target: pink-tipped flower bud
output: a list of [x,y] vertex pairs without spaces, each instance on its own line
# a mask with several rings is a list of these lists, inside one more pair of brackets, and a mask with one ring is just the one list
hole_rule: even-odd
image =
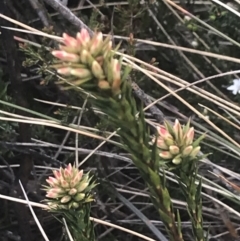
[[63,179],[59,182],[61,182],[61,187],[64,188],[69,188],[70,186],[68,182],[65,180]]
[[54,199],[59,197],[59,194],[51,191],[49,191],[48,193],[47,191],[46,197],[51,198],[53,198]]
[[93,39],[91,43],[90,50],[90,54],[94,55],[95,57],[96,55],[100,50],[102,48],[103,40],[103,36],[101,32],[100,32],[98,33],[97,33],[95,37]]
[[71,188],[68,193],[71,197],[72,196],[76,194],[77,193],[77,189],[75,188]]
[[84,49],[81,53],[80,55],[81,63],[86,64],[88,63],[89,56],[89,52],[88,51]]
[[65,168],[67,169],[64,169],[64,178],[68,180],[71,179],[72,175],[72,173],[69,169]]
[[78,43],[85,47],[87,46],[90,41],[90,37],[88,31],[86,29],[82,29],[81,32],[77,33],[77,36],[76,36]]
[[62,197],[60,201],[62,203],[66,203],[70,201],[71,200],[71,196],[67,195],[63,197]]
[[172,146],[169,146],[169,150],[172,155],[176,155],[179,154],[179,150],[180,151],[178,146],[174,145],[170,145]]
[[51,188],[49,191],[53,193],[61,194],[65,192],[62,188],[58,187],[54,187],[56,188]]
[[112,91],[114,94],[118,94],[120,90],[121,82],[121,65],[119,61],[120,60],[114,59],[113,58],[111,63],[112,73],[112,78],[113,76],[112,82],[113,80],[112,85]]
[[112,48],[112,41],[109,41],[105,49],[106,52],[110,51]]
[[119,81],[121,78],[121,66],[120,61],[116,59],[112,59],[111,64],[112,71],[113,75],[113,82],[115,81]]
[[174,125],[173,124],[173,129],[176,141],[180,144],[182,143],[183,139],[183,131],[178,119],[176,119]]
[[95,77],[100,80],[100,79],[104,79],[105,78],[104,73],[101,67],[98,62],[94,60],[91,67],[92,72]]
[[161,127],[157,127],[158,132],[159,134],[162,138],[164,140],[168,138],[172,138],[171,134],[166,130],[166,128],[159,126]]
[[78,41],[74,38],[65,33],[63,33],[63,40],[66,46],[73,47],[77,47],[78,45]]
[[52,177],[48,177],[50,178],[46,179],[46,182],[52,187],[56,186],[57,184],[58,186],[58,182],[59,183],[57,179]]
[[164,159],[170,159],[174,156],[168,151],[163,151],[161,152],[160,152],[159,156]]
[[72,165],[70,162],[65,169],[69,171],[71,174],[73,170]]
[[82,178],[83,174],[83,170],[80,170],[76,175],[73,180],[72,179],[70,183],[71,187],[75,187],[79,182]]
[[190,145],[190,146],[185,147],[183,151],[182,152],[182,156],[185,157],[189,156],[193,149],[193,146]]
[[52,51],[52,53],[55,57],[60,59],[64,61],[71,62],[77,62],[81,59],[80,58],[77,54],[70,53],[60,50],[56,51]]
[[178,139],[178,133],[181,128],[181,126],[178,119],[176,119],[174,125],[173,124],[173,129],[175,136],[176,139]]
[[191,127],[187,132],[185,138],[185,144],[187,145],[191,145],[193,143],[194,135],[194,127]]
[[71,73],[71,68],[69,67],[65,67],[57,69],[57,72],[62,75],[70,75]]
[[110,86],[108,82],[104,80],[102,80],[98,82],[98,86],[100,89],[105,90],[110,89]]
[[53,173],[57,180],[60,180],[62,176],[60,171],[54,170]]
[[168,150],[168,146],[161,137],[158,137],[157,142],[158,149],[159,148],[163,150]]

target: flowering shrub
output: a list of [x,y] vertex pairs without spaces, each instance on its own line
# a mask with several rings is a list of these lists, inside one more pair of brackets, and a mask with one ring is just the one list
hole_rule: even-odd
[[[59,61],[53,66],[58,73],[65,76],[68,84],[73,88],[79,86],[78,90],[83,90],[94,95],[89,99],[93,105],[98,108],[107,115],[114,128],[118,129],[118,134],[120,137],[123,148],[131,154],[132,161],[136,166],[149,189],[152,200],[165,226],[171,241],[183,241],[180,217],[176,218],[170,195],[166,186],[166,180],[164,174],[159,176],[159,170],[162,169],[174,170],[181,190],[185,198],[188,205],[188,211],[192,224],[194,235],[198,241],[202,241],[206,240],[203,228],[202,214],[201,187],[201,181],[196,185],[197,173],[197,166],[196,161],[199,159],[198,154],[200,151],[200,142],[204,136],[200,136],[197,140],[194,141],[194,128],[190,126],[190,120],[186,126],[182,127],[177,119],[173,125],[165,121],[164,126],[158,127],[158,136],[154,138],[154,143],[150,141],[149,129],[146,123],[142,106],[138,109],[135,101],[132,95],[131,86],[127,80],[128,68],[121,70],[121,62],[113,57],[112,43],[109,38],[103,39],[102,33],[97,33],[91,38],[86,30],[84,29],[73,38],[64,33],[63,38],[64,46],[60,44],[60,50],[51,52]],[[91,199],[86,194],[90,188],[89,185],[88,177],[82,177],[81,171],[77,171],[70,166],[63,171],[55,172],[55,178],[47,179],[50,186],[47,194],[48,198],[55,200],[49,203],[61,208],[80,208],[79,203],[86,202]]]

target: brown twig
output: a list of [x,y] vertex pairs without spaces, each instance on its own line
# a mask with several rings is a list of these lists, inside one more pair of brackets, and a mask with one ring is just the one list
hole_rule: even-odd
[[66,7],[54,0],[44,0],[44,1],[58,12],[66,19],[71,23],[79,28],[79,30],[83,28],[87,29],[91,36],[92,36],[93,33],[91,29],[85,24],[74,14]]
[[46,10],[39,0],[28,0],[32,7],[36,12],[38,15],[44,26],[48,28],[52,25],[50,17],[48,15]]

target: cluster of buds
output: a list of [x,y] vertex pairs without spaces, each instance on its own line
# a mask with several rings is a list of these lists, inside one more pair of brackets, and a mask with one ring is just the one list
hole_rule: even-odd
[[78,170],[75,166],[74,168],[70,163],[65,169],[61,168],[53,171],[54,177],[50,177],[45,181],[50,185],[45,187],[47,192],[46,196],[47,198],[48,206],[52,209],[77,209],[83,203],[89,202],[93,200],[90,191],[95,185],[94,183],[90,184],[91,179],[88,174],[83,175],[83,170]]
[[101,32],[96,33],[92,38],[90,36],[86,29],[82,29],[81,32],[77,32],[76,38],[71,37],[65,33],[63,35],[63,41],[64,45],[60,45],[60,50],[51,51],[53,55],[60,60],[60,63],[53,66],[59,74],[69,77],[71,84],[75,86],[81,86],[85,88],[85,89],[90,88],[91,90],[96,87],[104,91],[111,91],[115,95],[120,94],[121,78],[121,64],[119,60],[113,58],[112,43],[108,37],[103,41],[103,36]]
[[190,126],[190,120],[186,126],[181,127],[180,122],[176,119],[173,126],[166,121],[163,126],[157,127],[159,135],[156,142],[158,148],[160,152],[159,154],[162,159],[177,165],[181,163],[185,160],[192,160],[196,158],[200,150],[200,145],[199,147],[200,142],[204,137],[204,135],[200,136],[197,140],[194,141],[194,128]]

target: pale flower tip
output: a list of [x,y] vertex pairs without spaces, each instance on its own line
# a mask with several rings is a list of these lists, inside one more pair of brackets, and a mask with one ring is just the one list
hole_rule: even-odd
[[118,59],[113,59],[112,61],[112,65],[113,71],[117,71],[115,72],[120,73],[121,67],[121,65]]
[[110,88],[110,86],[108,82],[104,80],[102,80],[98,82],[98,87],[103,90],[106,90]]
[[83,184],[82,182],[78,188],[78,192],[80,192],[84,191],[89,184],[88,182],[83,182]]
[[158,130],[159,135],[164,139],[170,136],[171,136],[168,131],[167,131],[165,127],[161,127],[161,126],[157,128]]
[[54,199],[58,197],[59,196],[58,193],[50,191],[46,194],[47,199],[48,198],[53,198]]
[[61,177],[61,173],[59,171],[55,170],[54,169],[53,173],[57,180],[58,178],[58,181]]
[[84,170],[80,170],[79,173],[79,174],[81,177],[82,179],[83,171]]
[[117,90],[120,89],[121,81],[121,65],[119,61],[120,60],[114,59],[113,59],[111,63],[112,70],[113,82],[112,86],[113,90]]
[[174,126],[180,125],[180,123],[178,119],[175,119]]
[[83,38],[90,38],[88,31],[84,28],[81,29],[81,34]]
[[80,57],[81,55],[80,59],[81,57],[81,61],[83,64],[87,64],[88,63],[89,53],[88,51],[84,49],[81,53]]
[[69,163],[66,169],[70,172],[72,172],[72,165],[73,164]]
[[92,77],[92,73],[87,69],[83,69],[80,68],[76,69],[71,69],[71,72],[70,70],[71,75],[77,76],[78,77],[82,79],[85,78],[90,78]]
[[63,35],[63,38],[65,38],[69,36],[67,33],[63,33],[62,37]]
[[70,178],[72,173],[71,172],[70,170],[66,168],[65,170],[64,168],[64,177],[66,178]]
[[179,157],[177,157],[173,159],[172,162],[173,164],[177,165],[181,163],[182,161],[183,160]]
[[76,38],[79,44],[81,44],[81,33],[79,31],[76,36]]
[[186,134],[186,138],[185,142],[186,140],[186,145],[188,145],[192,144],[194,137],[194,127],[191,127]]
[[77,34],[77,39],[80,44],[84,45],[88,44],[89,40],[90,42],[90,37],[88,32],[87,30],[83,28],[79,34]]
[[112,41],[109,41],[108,45],[108,49],[111,50],[112,49],[112,45],[113,45]]
[[173,128],[174,132],[177,132],[178,128],[179,128],[180,124],[177,118],[174,123]]
[[98,62],[94,60],[92,64],[92,69],[91,67],[94,76],[98,79],[104,79],[104,73],[101,67]]
[[63,39],[66,46],[77,47],[78,42],[77,41],[77,40],[65,33],[63,35]]
[[102,47],[103,40],[103,36],[101,32],[99,32],[99,34],[98,32],[94,38],[93,38],[90,48],[90,53],[94,55],[94,54],[97,55],[101,49]]
[[52,51],[52,55],[64,61],[77,62],[79,61],[79,56],[76,54],[66,53],[68,52],[61,50],[57,50],[59,51]]
[[71,68],[67,67],[63,67],[65,68],[61,68],[57,69],[57,73],[58,73],[62,75],[70,75],[71,71]]
[[180,151],[178,146],[172,145],[169,147],[169,150],[172,155],[176,155],[179,154],[179,150]]
[[78,202],[84,199],[85,198],[85,194],[83,193],[78,193],[74,198],[74,200]]
[[51,185],[49,186],[54,186],[58,184],[58,180],[56,178],[50,177],[47,179],[46,178],[46,182],[49,184]]
[[191,159],[192,158],[195,158],[199,153],[201,148],[202,147],[198,146],[194,148],[190,154]]
[[77,54],[74,54],[69,53],[65,54],[65,56],[63,58],[63,60],[71,62],[78,62],[80,58]]
[[187,146],[182,152],[182,156],[185,157],[189,156],[193,149],[193,146]]
[[71,199],[71,197],[67,195],[67,196],[62,197],[60,201],[62,203],[66,203],[70,201]]
[[61,187],[64,188],[68,188],[69,187],[69,183],[63,179],[62,181],[61,179]]
[[[163,139],[159,138],[157,140],[157,147],[163,150],[168,150],[168,146],[164,141]],[[155,143],[155,140],[154,141]]]
[[164,159],[170,159],[174,156],[168,151],[162,151],[164,152],[160,152],[159,156]]
[[64,51],[60,50],[55,50],[51,52],[53,56],[58,57],[56,58],[60,58],[64,55]]
[[77,193],[77,189],[74,188],[70,189],[71,190],[67,193],[72,196],[76,194]]
[[46,196],[47,198],[51,198],[52,194],[51,196],[51,193],[47,193]]
[[96,35],[96,44],[98,45],[103,42],[103,36],[102,32],[98,32]]

